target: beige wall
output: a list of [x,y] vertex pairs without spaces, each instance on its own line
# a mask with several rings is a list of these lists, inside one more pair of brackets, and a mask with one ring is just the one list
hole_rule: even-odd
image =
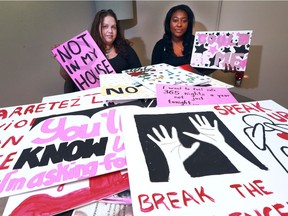
[[[249,56],[247,69],[245,73],[248,77],[244,81],[241,87],[233,90],[237,93],[245,95],[256,100],[271,99],[288,108],[288,99],[287,95],[288,89],[287,81],[288,79],[287,58],[288,42],[287,44],[288,32],[288,27],[287,23],[288,15],[287,11],[288,7],[288,1],[247,1],[242,2],[230,1],[224,1],[220,21],[220,30],[233,29],[253,29],[252,44]],[[231,76],[224,77],[223,74],[217,73],[214,77],[231,82]]]
[[[288,2],[282,1],[278,2],[260,1],[189,1],[143,1],[135,0],[134,5],[135,19],[131,21],[123,21],[122,26],[125,30],[125,36],[132,41],[143,65],[150,64],[151,54],[153,47],[157,40],[161,38],[163,33],[163,21],[167,11],[171,6],[182,3],[189,4],[195,13],[196,19],[195,30],[217,30],[217,17],[220,15],[220,30],[242,30],[250,29],[254,31],[246,75],[241,88],[235,88],[234,91],[257,100],[264,99],[272,99],[288,108],[286,79],[288,81],[285,58],[288,47],[286,42],[288,31],[285,21],[288,15],[285,10],[288,6]],[[0,101],[0,107],[12,106],[22,104],[40,102],[43,96],[63,93],[63,82],[58,73],[58,64],[51,54],[50,49],[53,45],[63,42],[85,29],[89,29],[96,11],[93,2],[85,1],[34,1],[28,2],[14,1],[8,2],[0,1],[0,25],[1,29],[0,42],[0,57],[1,67],[0,90],[1,94]],[[213,76],[233,84],[233,76],[217,72]],[[219,13],[219,7],[222,2],[221,13]]]
[[135,49],[141,58],[142,65],[149,65],[151,61],[151,56],[153,48],[156,42],[163,36],[164,30],[164,21],[166,14],[171,7],[181,3],[189,5],[195,14],[196,20],[195,26],[195,30],[215,30],[217,23],[218,5],[219,5],[218,1],[152,1],[137,1],[135,9],[136,21],[123,21],[122,23],[125,30],[125,36],[133,42]]
[[41,102],[43,96],[63,93],[63,80],[59,75],[59,65],[52,55],[50,49],[56,44],[62,43],[84,30],[90,27],[95,14],[94,2],[76,1],[67,2],[53,1],[0,1],[0,25],[1,29],[0,38],[0,72],[1,76],[0,81],[0,107],[12,106],[22,104]]

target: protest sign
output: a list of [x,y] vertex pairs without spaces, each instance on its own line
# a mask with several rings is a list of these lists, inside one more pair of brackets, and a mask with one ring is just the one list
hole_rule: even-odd
[[236,67],[237,71],[245,71],[247,63],[249,50],[251,42],[252,33],[251,29],[246,31],[201,31],[195,32],[195,38],[192,51],[191,61],[190,63],[192,67],[208,68],[213,69],[225,69],[225,64],[229,65],[230,64],[232,68]]
[[138,82],[142,84],[146,87],[150,89],[154,92],[156,92],[156,84],[164,84],[187,85],[197,85],[206,83],[210,82],[208,77],[199,75],[171,65],[163,63],[159,64],[151,65],[138,68],[135,68],[122,71],[122,73],[129,75],[133,80]]
[[81,90],[88,89],[100,86],[99,78],[99,74],[110,74],[115,72],[111,65],[102,52],[91,36],[87,30],[83,32],[64,43],[53,49],[52,52],[57,60],[66,71],[77,86]]
[[173,107],[160,107],[135,111],[129,109],[123,116],[123,130],[133,210],[134,216],[144,216],[156,215],[160,216],[189,215],[221,216],[226,215],[234,216],[245,215],[286,215],[288,211],[288,191],[287,187],[288,175],[288,110],[271,100],[242,103],[211,105],[185,106],[180,109]]
[[128,176],[127,172],[119,171],[78,181],[66,184],[62,184],[58,186],[12,196],[9,197],[2,216],[35,215],[53,215],[88,204],[96,200],[102,199],[123,191],[129,188]]
[[126,162],[120,122],[120,114],[126,106],[104,107],[93,108],[93,104],[91,104],[90,109],[51,115],[29,115],[18,121],[17,125],[1,128],[0,184],[0,197],[8,196],[21,193],[45,188],[71,182],[121,170],[126,168]]
[[154,92],[148,88],[147,88],[142,84],[138,82],[133,80],[131,77],[126,74],[111,74],[109,75],[100,75],[101,90],[101,94],[104,100],[130,100],[155,98],[156,96],[155,92]]
[[158,107],[167,106],[186,106],[195,105],[216,104],[233,103],[237,103],[237,101],[227,88],[204,87],[198,86],[188,86],[174,85],[170,85],[156,84],[157,104]]

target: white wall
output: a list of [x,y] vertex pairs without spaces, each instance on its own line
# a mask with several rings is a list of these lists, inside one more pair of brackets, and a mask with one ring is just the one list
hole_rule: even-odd
[[[0,1],[0,25],[1,29],[0,40],[0,77],[0,107],[12,106],[22,104],[40,102],[43,96],[63,93],[63,81],[58,73],[58,64],[52,56],[50,49],[55,44],[64,42],[85,29],[89,29],[96,12],[93,1],[31,1],[27,2],[19,1]],[[286,51],[288,47],[286,42],[288,31],[286,21],[288,16],[285,10],[288,6],[288,2],[251,1],[223,1],[221,13],[220,30],[227,30],[250,29],[254,30],[246,74],[248,78],[243,81],[241,88],[235,88],[234,91],[257,100],[264,99],[272,99],[288,108],[287,92]],[[218,12],[220,1],[145,1],[135,0],[134,5],[135,19],[131,21],[123,21],[121,25],[125,30],[125,36],[134,42],[134,47],[138,54],[143,65],[150,64],[151,54],[153,47],[157,40],[161,38],[163,33],[163,23],[166,13],[171,6],[182,3],[188,4],[196,14],[196,30],[216,30]],[[216,71],[215,77],[233,84],[233,76]]]
[[[288,15],[287,11],[288,7],[288,1],[224,1],[223,4],[220,22],[220,30],[235,30],[239,29],[248,30],[253,30],[252,43],[249,54],[247,69],[245,73],[247,77],[243,81],[241,88],[236,88],[232,90],[235,92],[247,96],[256,100],[271,99],[288,108],[288,99],[287,94],[288,90],[287,79],[288,81],[287,57],[288,45],[287,41],[288,35],[288,24],[287,26]],[[227,75],[218,72],[213,77],[229,82],[233,83],[233,76]]]
[[56,44],[62,43],[69,39],[75,35],[90,27],[95,14],[94,2],[75,1],[71,2],[45,1],[0,1],[0,26],[1,30],[0,39],[0,72],[1,76],[0,81],[0,107],[12,106],[22,104],[41,102],[43,96],[63,93],[63,80],[59,75],[59,65],[52,55],[50,48]]

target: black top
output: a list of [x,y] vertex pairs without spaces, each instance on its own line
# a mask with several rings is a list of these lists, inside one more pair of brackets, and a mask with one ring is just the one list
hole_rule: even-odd
[[153,49],[152,56],[151,64],[153,65],[154,64],[165,63],[174,66],[179,66],[187,64],[190,64],[191,56],[191,54],[187,54],[179,57],[171,53],[168,53],[166,49],[166,44],[164,40],[165,39],[160,39],[155,45]]
[[[136,53],[133,48],[129,45],[127,45],[126,48],[127,55],[124,56],[119,54],[113,58],[112,59],[108,59],[109,62],[115,71],[116,73],[120,73],[124,70],[135,68],[142,67],[141,63]],[[70,80],[66,81],[65,80],[64,89],[64,93],[67,93],[79,91],[78,87],[76,85],[71,78]]]
[[[192,51],[179,57],[174,54],[175,53],[169,52],[168,52],[166,47],[167,45],[164,39],[162,38],[156,43],[153,49],[152,56],[151,64],[153,65],[154,64],[165,63],[174,66],[179,66],[183,65],[190,64],[191,59],[191,55]],[[202,74],[203,74],[207,75],[212,73],[216,70],[212,69],[200,68],[195,68],[196,70]],[[191,39],[191,43],[193,44],[194,42],[194,37],[195,39],[194,35]]]
[[119,54],[115,57],[111,59],[109,59],[109,61],[116,73],[120,73],[124,70],[141,67],[142,66],[140,61],[136,53],[132,47],[128,45],[127,44],[126,49],[127,55],[125,56]]

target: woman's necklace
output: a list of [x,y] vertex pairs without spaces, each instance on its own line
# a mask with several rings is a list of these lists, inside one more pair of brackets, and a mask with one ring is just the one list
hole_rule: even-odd
[[109,58],[109,54],[112,50],[114,47],[113,46],[109,49],[105,49],[105,52],[106,58]]

